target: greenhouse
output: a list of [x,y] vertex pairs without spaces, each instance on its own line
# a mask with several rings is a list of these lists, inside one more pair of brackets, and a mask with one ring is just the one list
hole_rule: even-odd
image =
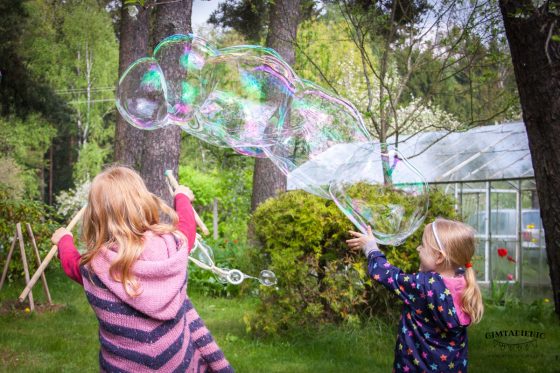
[[[525,127],[522,122],[479,127],[463,132],[426,132],[411,136],[400,136],[398,149],[425,177],[429,184],[455,196],[457,202],[456,209],[466,223],[477,229],[478,246],[474,264],[480,283],[488,285],[492,282],[513,284],[523,298],[546,295],[551,292],[551,288],[545,243],[533,170]],[[339,152],[333,152],[329,162],[335,163],[342,158]],[[297,184],[288,178],[288,189],[297,189]],[[339,151],[351,151],[352,144],[347,144]],[[320,184],[327,182],[318,177]],[[395,143],[391,137],[389,143]]]

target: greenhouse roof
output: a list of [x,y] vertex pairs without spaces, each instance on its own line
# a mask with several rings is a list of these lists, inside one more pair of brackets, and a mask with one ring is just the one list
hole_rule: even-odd
[[[525,127],[523,122],[516,122],[507,124],[483,126],[462,132],[426,132],[411,136],[401,135],[398,146],[399,152],[407,158],[409,162],[423,174],[428,183],[440,183],[506,180],[532,178],[534,175]],[[332,177],[332,172],[324,172],[328,169],[323,165],[328,164],[329,171],[337,169],[349,155],[354,153],[359,144],[339,144],[319,159],[312,160],[299,169],[294,170],[294,174],[301,172],[308,174],[315,185],[327,185]],[[298,189],[297,178],[288,176],[288,189]],[[390,138],[388,144],[394,144],[394,138]]]
[[426,177],[428,182],[435,183],[521,179],[534,177],[532,163],[525,126],[523,122],[478,127],[464,132],[426,132],[404,139],[398,146],[399,151]]

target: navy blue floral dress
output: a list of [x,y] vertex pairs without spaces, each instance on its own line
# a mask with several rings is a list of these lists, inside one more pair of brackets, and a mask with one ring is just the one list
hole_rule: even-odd
[[368,255],[368,272],[371,277],[398,296],[404,303],[400,319],[396,345],[395,349],[394,372],[467,372],[467,333],[466,326],[460,323],[450,290],[446,286],[441,275],[435,272],[423,272],[408,274],[387,262],[386,258],[381,251],[375,250]]

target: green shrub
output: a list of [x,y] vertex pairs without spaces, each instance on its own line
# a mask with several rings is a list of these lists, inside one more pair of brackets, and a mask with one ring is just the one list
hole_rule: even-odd
[[[27,232],[26,223],[30,223],[42,260],[51,247],[50,238],[55,229],[61,225],[55,222],[56,216],[54,209],[45,204],[38,201],[7,199],[7,195],[0,190],[0,268],[4,268],[5,261],[9,252],[16,229],[16,224],[20,221],[22,228],[22,233],[26,251],[26,255],[30,270],[30,275],[32,275],[37,267],[35,256],[29,236]],[[22,277],[24,273],[19,246],[17,242],[10,263],[8,275],[10,281],[14,278]]]
[[[269,266],[278,276],[278,285],[274,288],[260,287],[260,304],[256,313],[246,315],[245,320],[248,330],[256,333],[267,334],[277,333],[290,328],[317,323],[340,322],[356,323],[365,318],[374,315],[395,315],[398,304],[390,293],[367,278],[366,261],[361,251],[350,251],[344,241],[349,238],[348,230],[356,229],[332,201],[320,198],[301,191],[292,191],[268,200],[257,209],[252,218],[256,235],[262,246],[252,251],[252,262],[263,267]],[[399,247],[382,247],[390,262],[406,271],[415,271],[419,264],[416,248],[420,243],[424,225],[423,225]],[[430,207],[425,222],[429,222],[438,216],[456,218],[453,198],[433,189],[430,193]],[[370,194],[379,205],[402,199],[398,194]]]

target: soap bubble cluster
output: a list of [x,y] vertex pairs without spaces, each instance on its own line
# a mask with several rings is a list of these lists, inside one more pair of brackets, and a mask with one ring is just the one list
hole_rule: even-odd
[[[371,225],[378,241],[385,244],[398,244],[413,232],[425,218],[427,203],[427,185],[422,176],[396,151],[383,150],[373,143],[359,112],[349,101],[311,82],[298,77],[289,65],[274,50],[258,46],[236,46],[218,49],[200,37],[189,35],[173,35],[165,39],[154,49],[153,57],[139,59],[126,70],[119,82],[116,105],[122,116],[131,124],[139,129],[152,130],[170,125],[177,125],[190,134],[213,145],[230,148],[243,155],[269,158],[288,178],[292,184],[313,194],[333,200],[358,228],[365,232],[365,225]],[[372,197],[392,192],[396,197],[390,205]],[[231,272],[231,283],[241,278],[237,272]]]

